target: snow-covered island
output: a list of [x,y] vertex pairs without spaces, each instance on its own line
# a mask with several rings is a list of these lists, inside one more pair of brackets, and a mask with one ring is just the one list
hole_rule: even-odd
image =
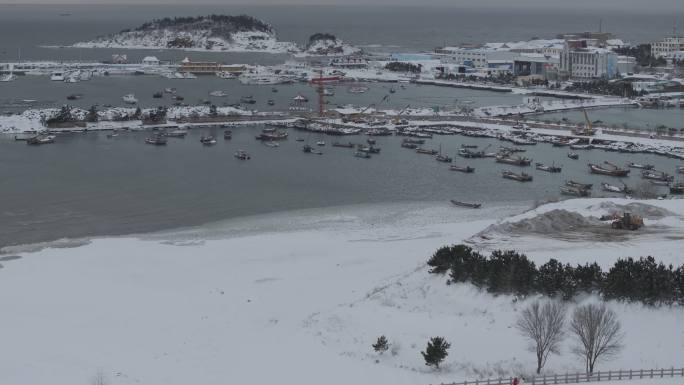
[[316,33],[311,35],[307,44],[305,51],[299,56],[347,56],[361,54],[361,49],[351,45],[338,38],[334,35],[327,33]]
[[258,52],[277,53],[299,52],[298,47],[294,43],[278,41],[275,30],[270,24],[256,18],[245,15],[234,16],[226,15],[209,15],[198,17],[181,17],[157,19],[143,24],[132,30],[123,30],[117,33],[99,37],[93,40],[75,43],[72,47],[85,48],[151,49],[177,49],[203,51]]

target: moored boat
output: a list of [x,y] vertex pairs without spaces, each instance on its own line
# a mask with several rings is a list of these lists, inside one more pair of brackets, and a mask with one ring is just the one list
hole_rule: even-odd
[[234,153],[234,157],[240,160],[247,160],[251,159],[251,156],[245,151],[240,149]]
[[132,94],[127,94],[122,97],[122,99],[125,103],[130,104],[134,104],[138,103],[138,99]]
[[363,158],[371,158],[371,156],[369,153],[362,151],[359,150],[354,153],[355,158],[356,157]]
[[177,129],[175,130],[169,131],[165,133],[165,136],[170,137],[183,138],[187,135],[188,131],[185,129]]
[[50,144],[55,142],[56,136],[54,135],[44,135],[40,134],[42,135],[37,135],[26,139],[26,143],[29,145],[37,145]]
[[567,195],[581,197],[585,197],[590,195],[590,191],[588,189],[584,189],[575,187],[565,186],[561,186],[560,189],[560,193],[564,195]]
[[202,136],[200,139],[200,141],[203,145],[208,146],[213,145],[217,143],[216,139],[211,135],[207,135],[209,136]]
[[591,173],[605,175],[619,177],[626,177],[630,173],[629,169],[620,168],[614,165],[610,166],[613,168],[608,168],[595,164],[589,163],[588,165]]
[[452,165],[448,168],[452,171],[457,171],[467,173],[472,173],[476,170],[474,168],[469,166],[464,166]]
[[437,155],[438,153],[438,151],[433,149],[429,149],[417,148],[416,151],[416,153],[422,154],[433,155]]
[[145,139],[145,143],[153,145],[167,145],[167,138],[159,134],[156,134],[152,136]]
[[579,159],[579,155],[578,154],[573,152],[569,152],[567,155],[568,158],[575,160]]
[[232,131],[230,130],[225,130],[223,134],[224,140],[228,140],[232,139]]
[[565,184],[566,186],[571,187],[586,189],[591,189],[593,186],[593,184],[582,183],[571,180],[567,180]]
[[608,184],[608,183],[603,182],[602,184],[601,182],[602,190],[604,191],[618,193],[623,193],[627,194],[631,192],[629,188],[625,185],[624,186],[624,183],[622,187]]
[[511,171],[503,171],[502,173],[502,177],[506,179],[517,180],[515,181],[524,182],[528,182],[533,180],[532,176],[523,172],[523,173],[518,174]]
[[562,170],[562,168],[554,165],[549,166],[542,163],[536,163],[535,165],[537,170],[546,171],[546,172],[555,173],[560,173]]
[[496,157],[496,162],[499,163],[514,165],[521,166],[528,166],[531,164],[532,160],[528,158],[520,157],[518,156],[514,157],[506,155],[501,155]]
[[337,142],[333,142],[332,145],[334,147],[350,148],[354,148],[355,146],[352,142],[344,143]]
[[668,182],[673,180],[674,178],[675,177],[663,172],[655,170],[645,170],[643,171],[642,172],[642,178],[647,179],[653,180],[668,181]]
[[630,161],[627,165],[627,167],[634,168],[649,170],[655,169],[654,168],[654,166],[650,164],[642,164],[631,162]]
[[681,183],[676,183],[670,186],[669,188],[670,194],[684,194],[684,183],[680,182]]
[[481,207],[481,203],[472,203],[464,202],[452,199],[450,201],[453,205],[463,207],[476,209]]

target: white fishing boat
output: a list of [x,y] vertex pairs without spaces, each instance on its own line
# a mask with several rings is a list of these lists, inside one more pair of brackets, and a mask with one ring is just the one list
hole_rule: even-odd
[[63,81],[65,80],[64,73],[62,72],[53,72],[50,77],[50,80],[53,81]]
[[138,103],[138,99],[137,98],[136,99],[134,94],[127,94],[122,97],[122,99],[125,103],[130,104],[134,104]]

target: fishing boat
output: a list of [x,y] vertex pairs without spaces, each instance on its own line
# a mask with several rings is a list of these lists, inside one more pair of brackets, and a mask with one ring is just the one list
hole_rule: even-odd
[[585,189],[587,190],[592,189],[593,185],[593,184],[580,183],[572,180],[568,180],[565,184],[566,186],[571,187]]
[[344,143],[337,142],[333,142],[332,145],[334,147],[350,148],[354,148],[355,146],[352,142]]
[[305,139],[300,137],[295,139],[297,142],[303,142],[304,140]]
[[569,139],[565,138],[558,138],[551,141],[553,147],[564,147],[569,145],[570,143]]
[[650,164],[642,164],[631,162],[630,161],[627,165],[627,167],[641,169],[650,170],[654,169],[654,166]]
[[209,135],[207,136],[202,136],[200,139],[200,141],[203,145],[208,146],[213,145],[217,143],[216,139],[213,136]]
[[514,165],[521,166],[528,166],[531,164],[532,160],[528,158],[520,157],[518,156],[514,157],[506,155],[500,155],[496,157],[496,162],[499,163]]
[[304,153],[308,153],[322,155],[322,152],[307,144],[303,146],[303,151]]
[[269,99],[267,102],[268,105],[273,106],[275,103],[276,102],[272,99]]
[[166,88],[162,91],[164,91],[164,93],[175,94],[176,92],[176,88]]
[[569,148],[573,150],[590,150],[594,148],[594,146],[590,144],[582,145],[575,144],[571,144],[570,146],[569,144]]
[[279,146],[278,142],[272,141],[263,141],[264,145],[274,148],[275,147],[279,147]]
[[240,149],[241,150],[237,150],[234,154],[234,157],[240,160],[248,160],[252,157],[245,151]]
[[561,167],[556,166],[552,164],[551,166],[545,165],[542,163],[536,163],[535,165],[537,170],[546,171],[546,172],[555,173],[559,173],[562,171]]
[[163,92],[156,92],[153,94],[153,98],[163,98]]
[[422,154],[433,155],[437,155],[438,153],[438,151],[433,149],[429,149],[417,148],[416,151],[416,153]]
[[263,132],[256,136],[256,140],[268,141],[283,140],[287,139],[289,133],[285,132]]
[[465,148],[460,148],[457,154],[462,157],[467,158],[483,158],[485,155],[484,151],[473,151],[469,149]]
[[418,145],[413,143],[403,142],[401,143],[401,147],[406,148],[413,149],[417,149],[418,147]]
[[130,104],[134,104],[138,103],[138,99],[135,98],[134,94],[127,94],[122,97],[122,99],[125,103]]
[[232,138],[232,131],[230,130],[225,130],[223,134],[224,138],[224,140],[231,140]]
[[37,135],[26,139],[26,143],[29,145],[37,145],[50,144],[55,142],[56,136],[54,135]]
[[67,100],[77,100],[82,98],[82,95],[80,94],[71,94],[66,97]]
[[674,177],[664,172],[653,170],[646,170],[642,171],[642,178],[647,179],[654,180],[667,181],[671,181],[675,178]]
[[229,94],[224,91],[220,90],[215,90],[217,91],[213,91],[209,92],[209,95],[215,97],[227,97],[228,95]]
[[149,137],[145,139],[145,143],[153,145],[165,145],[167,144],[167,140],[164,136],[159,134],[155,134],[155,135]]
[[183,138],[187,135],[188,131],[185,129],[177,129],[175,130],[169,131],[165,133],[165,136],[168,137]]
[[589,163],[588,166],[590,169],[590,173],[619,177],[626,177],[630,173],[629,169],[620,168],[616,166],[611,164],[611,168],[607,168],[596,164]]
[[467,173],[472,173],[476,170],[472,167],[468,166],[463,166],[451,165],[449,169],[452,171],[457,171]]
[[402,142],[404,143],[419,144],[421,145],[425,143],[425,140],[423,139],[405,138],[404,138]]
[[271,90],[272,93],[277,93],[278,91],[278,89],[274,87],[272,87]]
[[623,193],[628,194],[631,192],[629,188],[625,185],[624,186],[624,183],[622,187],[608,184],[608,183],[603,182],[602,184],[601,182],[602,190],[604,191],[618,193]]
[[576,196],[579,197],[585,197],[590,195],[590,191],[586,189],[579,188],[567,186],[561,186],[560,189],[560,193],[564,195]]
[[502,177],[506,179],[509,179],[521,182],[528,182],[533,180],[532,176],[523,172],[524,173],[517,174],[511,171],[503,171],[502,173]]
[[62,72],[53,72],[50,77],[50,80],[53,81],[64,81],[65,79],[64,73]]
[[374,145],[376,144],[376,140],[371,138],[369,138],[365,141],[370,145]]
[[676,170],[678,174],[679,173],[684,174],[684,166],[677,166]]
[[476,145],[465,144],[461,144],[461,148],[471,149],[478,148],[478,146]]
[[256,102],[256,100],[252,97],[254,96],[244,96],[240,98],[240,102],[246,104],[255,104]]
[[670,189],[670,194],[684,194],[684,183],[680,183],[682,182],[678,183],[677,183],[670,186],[669,191]]
[[325,142],[326,141],[320,140],[316,142],[316,145],[319,146],[325,146]]
[[364,93],[368,91],[368,87],[362,86],[353,86],[355,87],[350,87],[348,90],[349,93],[355,94],[359,94]]
[[439,151],[438,155],[436,155],[435,159],[440,162],[449,163],[450,163],[454,160],[452,158],[446,155],[442,154],[442,148],[441,143],[439,147]]
[[481,207],[481,204],[479,203],[470,203],[459,201],[453,199],[449,201],[456,206],[470,208],[477,209]]
[[356,157],[369,159],[367,158],[371,158],[371,156],[368,152],[364,152],[364,151],[359,150],[354,153],[355,158]]
[[579,159],[579,155],[578,154],[573,152],[569,152],[567,155],[568,158],[575,160]]

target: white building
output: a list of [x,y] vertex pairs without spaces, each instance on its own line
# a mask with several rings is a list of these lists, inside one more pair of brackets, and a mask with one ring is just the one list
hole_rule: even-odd
[[603,78],[613,79],[618,71],[618,58],[617,54],[609,50],[601,48],[590,47],[583,41],[568,41],[560,57],[560,69],[563,74],[571,79],[584,80]]
[[659,42],[652,43],[651,48],[651,55],[656,58],[661,57],[667,57],[673,52],[680,51],[684,51],[684,37],[668,37],[663,40]]
[[627,56],[618,56],[617,67],[617,72],[623,75],[630,73],[634,73],[637,65],[635,57]]
[[148,56],[144,58],[143,57],[142,64],[147,65],[154,66],[158,66],[160,63],[159,59],[153,56]]

